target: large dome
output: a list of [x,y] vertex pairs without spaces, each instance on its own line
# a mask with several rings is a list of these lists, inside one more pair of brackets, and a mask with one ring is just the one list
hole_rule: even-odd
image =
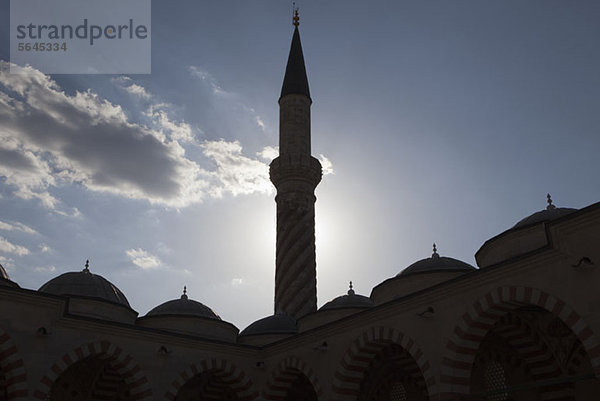
[[85,269],[79,272],[71,272],[65,273],[49,281],[40,287],[39,291],[55,295],[88,297],[100,299],[125,306],[131,308],[125,296],[117,287],[101,276],[91,273],[89,269],[89,262],[86,262]]
[[145,316],[138,318],[136,324],[139,326],[153,329],[166,330],[182,334],[228,342],[232,343],[236,341],[239,330],[233,324],[224,321],[211,309],[202,303],[189,299],[187,293],[187,289],[184,285],[183,293],[179,299],[175,299],[165,302],[149,311]]
[[368,297],[361,295],[356,294],[352,287],[352,282],[350,282],[350,287],[346,295],[339,296],[328,302],[318,309],[321,310],[343,309],[347,308],[369,308],[374,305],[373,301]]
[[548,206],[543,210],[535,213],[521,220],[514,225],[513,229],[521,228],[535,224],[549,221],[554,220],[572,213],[579,209],[567,208],[558,208],[552,204],[551,194],[547,194],[547,200]]
[[267,334],[294,334],[298,332],[295,318],[285,314],[276,314],[261,319],[251,324],[240,333],[240,336]]
[[448,257],[441,257],[437,252],[436,246],[434,244],[432,257],[420,260],[412,264],[398,274],[397,276],[405,276],[415,274],[442,272],[468,272],[476,270],[472,265],[456,259]]
[[199,302],[189,299],[186,293],[187,291],[184,286],[184,294],[178,299],[168,301],[154,308],[146,314],[147,317],[154,316],[189,316],[216,319],[221,320],[221,318],[209,307]]

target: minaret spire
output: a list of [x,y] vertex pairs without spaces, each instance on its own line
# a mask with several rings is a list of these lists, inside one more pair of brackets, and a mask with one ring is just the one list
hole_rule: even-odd
[[296,9],[293,18],[294,31],[279,103],[280,107],[280,122],[279,155],[270,165],[270,177],[277,190],[277,227],[275,293],[275,313],[284,313],[297,318],[316,310],[316,265],[315,242],[315,219],[314,206],[316,199],[314,191],[321,179],[322,169],[318,160],[311,156],[310,108],[312,104],[298,27],[300,21]]
[[295,9],[293,21],[294,29],[290,50],[280,97],[290,94],[301,94],[306,95],[310,100],[310,95],[308,82],[303,54],[298,26],[299,26],[299,22],[298,9]]

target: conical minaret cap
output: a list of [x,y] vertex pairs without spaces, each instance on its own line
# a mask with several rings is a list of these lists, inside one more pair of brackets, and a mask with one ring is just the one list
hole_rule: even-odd
[[304,95],[310,98],[309,88],[305,65],[298,27],[296,26],[294,30],[292,41],[285,74],[280,97],[283,97],[290,94],[299,94]]

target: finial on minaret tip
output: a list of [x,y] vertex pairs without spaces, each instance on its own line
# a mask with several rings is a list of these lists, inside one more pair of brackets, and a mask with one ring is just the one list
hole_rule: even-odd
[[293,20],[293,25],[297,28],[299,25],[299,10],[296,6],[294,1],[293,6],[294,13]]
[[547,200],[548,206],[545,208],[548,210],[552,210],[556,208],[555,205],[553,205],[551,196],[548,192],[547,196]]
[[182,293],[181,299],[186,300],[188,299],[187,292],[187,288],[185,285],[183,289],[183,295]]
[[351,280],[349,283],[349,289],[347,293],[349,295],[354,295],[355,293],[354,289],[353,291],[353,285]]
[[437,252],[437,247],[435,243],[433,243],[433,249],[432,258],[438,258],[439,256],[439,254]]
[[82,272],[86,273],[90,273],[89,266],[89,260],[86,260],[85,267],[82,271]]

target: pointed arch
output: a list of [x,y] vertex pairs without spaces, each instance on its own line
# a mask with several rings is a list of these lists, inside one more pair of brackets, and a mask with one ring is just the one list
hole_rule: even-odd
[[475,357],[481,343],[497,321],[509,312],[526,305],[536,306],[551,313],[562,321],[573,333],[581,343],[590,359],[593,371],[597,378],[600,374],[600,343],[591,329],[579,315],[571,307],[561,300],[539,289],[528,287],[506,286],[494,289],[474,303],[460,319],[446,345],[446,355],[442,361],[440,381],[441,385],[440,400],[452,400],[469,393],[470,389],[470,376]]
[[310,382],[318,400],[322,400],[323,391],[319,381],[314,371],[307,363],[295,356],[286,356],[277,366],[273,371],[263,394],[264,398],[268,400],[284,400],[299,374],[302,374]]
[[407,359],[400,362],[414,374],[422,377],[422,385],[427,392],[426,396],[430,399],[434,399],[436,391],[436,381],[430,365],[421,348],[408,336],[390,327],[379,326],[370,328],[364,332],[348,347],[336,372],[332,385],[332,389],[335,400],[355,400],[359,394],[361,383],[364,378],[370,362],[385,347],[393,344],[399,346],[406,351]]
[[42,400],[46,400],[56,379],[74,364],[90,357],[101,356],[110,360],[112,365],[115,370],[131,388],[131,399],[148,401],[152,401],[152,391],[149,385],[149,381],[137,362],[121,348],[107,341],[98,341],[82,345],[65,354],[57,361],[53,364],[49,370],[42,378],[37,390],[33,394],[34,399]]
[[203,360],[196,364],[192,364],[178,375],[173,381],[169,389],[165,394],[164,399],[170,401],[174,401],[179,391],[187,382],[195,377],[204,373],[214,373],[236,393],[240,400],[247,401],[254,400],[258,395],[258,391],[255,390],[252,380],[240,369],[228,360],[213,358],[208,360]]
[[0,369],[5,378],[7,399],[10,401],[25,401],[28,399],[27,380],[27,376],[24,362],[19,353],[17,347],[10,336],[4,330],[0,329]]

